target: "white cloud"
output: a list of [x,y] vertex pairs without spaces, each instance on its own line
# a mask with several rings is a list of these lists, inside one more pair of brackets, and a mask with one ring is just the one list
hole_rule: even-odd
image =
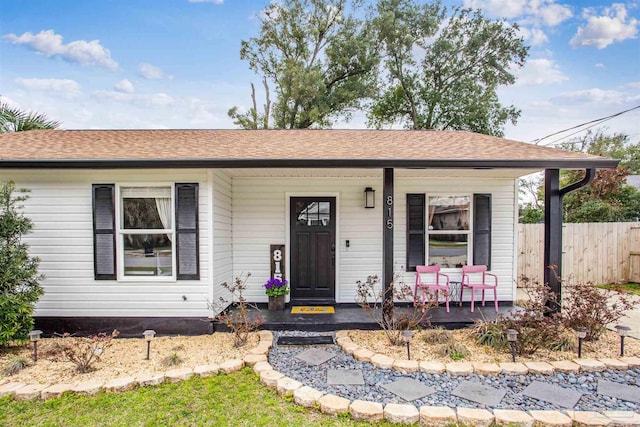
[[546,26],[554,27],[560,24],[573,16],[571,9],[567,6],[549,2],[535,11],[534,15],[539,17]]
[[597,68],[602,68],[602,69],[606,68],[604,64],[602,63],[596,63],[595,66]]
[[478,9],[482,9],[490,15],[511,19],[509,18],[515,18],[523,15],[527,1],[525,0],[463,0],[463,6]]
[[165,74],[160,68],[148,63],[140,63],[137,70],[138,74],[142,77],[146,79],[152,80],[157,79],[167,79],[172,80],[173,76]]
[[532,28],[520,27],[519,30],[520,34],[530,45],[535,46],[539,46],[545,44],[549,40],[546,34],[541,29],[537,28]]
[[96,91],[92,94],[101,101],[113,101],[123,103],[127,103],[138,106],[145,107],[165,107],[174,105],[177,101],[172,97],[164,93],[138,94],[110,91]]
[[549,59],[532,59],[527,61],[523,67],[515,71],[516,77],[516,86],[536,86],[557,84],[570,79],[558,68],[558,65],[553,61]]
[[600,105],[604,104],[615,105],[622,105],[634,103],[640,101],[640,94],[632,94],[627,92],[623,92],[615,90],[605,90],[597,88],[582,90],[564,93],[552,98],[552,101],[557,104],[566,105],[573,105],[594,104]]
[[640,88],[640,82],[631,82],[626,85],[629,87],[636,88]]
[[219,4],[223,4],[223,1],[225,0],[188,0],[189,3],[206,3]]
[[23,88],[30,91],[37,91],[51,93],[67,98],[71,98],[79,96],[82,94],[80,86],[76,81],[69,79],[59,79],[17,78],[13,81],[18,85]]
[[558,25],[572,16],[573,14],[569,6],[557,3],[553,0],[463,0],[463,6],[482,9],[485,13],[491,16],[509,19],[522,19],[524,23],[540,25],[552,27]]
[[125,93],[133,93],[134,91],[134,87],[132,83],[127,79],[123,79],[115,84],[114,86],[114,90],[118,92]]
[[117,62],[112,59],[110,51],[102,46],[98,40],[87,41],[83,40],[74,41],[67,44],[63,44],[63,37],[52,30],[44,30],[35,35],[30,32],[26,32],[18,37],[16,34],[8,34],[2,37],[15,45],[24,45],[33,50],[48,57],[58,56],[67,61],[84,65],[93,65],[98,66],[112,70],[117,70],[119,66]]
[[602,50],[611,44],[629,39],[637,38],[638,28],[640,21],[635,18],[627,16],[627,12],[625,4],[615,3],[609,8],[604,8],[602,16],[595,16],[593,9],[585,9],[584,15],[587,20],[587,24],[579,27],[576,33],[570,42],[570,46],[575,48],[581,46],[594,46]]

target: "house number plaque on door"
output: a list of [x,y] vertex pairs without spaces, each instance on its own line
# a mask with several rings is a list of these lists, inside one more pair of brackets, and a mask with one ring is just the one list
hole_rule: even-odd
[[386,201],[385,199],[386,205],[387,217],[386,222],[386,226],[389,230],[393,229],[393,196],[387,196]]
[[280,244],[278,245],[270,245],[271,265],[271,277],[281,279],[281,280],[285,278],[285,245]]

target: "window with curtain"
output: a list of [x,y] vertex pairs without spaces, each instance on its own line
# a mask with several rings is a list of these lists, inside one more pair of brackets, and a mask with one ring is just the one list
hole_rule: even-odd
[[145,187],[123,186],[120,189],[120,214],[118,231],[120,242],[120,248],[124,276],[158,276],[173,277],[174,253],[175,253],[174,242],[173,210],[172,186],[149,186]]

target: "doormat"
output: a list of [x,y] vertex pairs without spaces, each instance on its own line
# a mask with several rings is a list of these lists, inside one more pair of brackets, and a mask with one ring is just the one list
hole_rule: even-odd
[[294,306],[291,310],[291,314],[335,314],[335,310],[333,306]]
[[298,345],[302,346],[309,345],[327,345],[334,344],[333,336],[329,335],[321,335],[319,336],[280,336],[277,341],[277,345]]

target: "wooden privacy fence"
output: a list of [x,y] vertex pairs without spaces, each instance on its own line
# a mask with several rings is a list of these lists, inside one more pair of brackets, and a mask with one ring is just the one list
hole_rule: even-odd
[[[562,277],[573,282],[590,282],[598,284],[636,282],[640,283],[640,222],[626,223],[568,223],[563,225],[563,256]],[[534,281],[542,282],[544,275],[544,224],[519,224],[518,233],[518,277],[526,276]]]

